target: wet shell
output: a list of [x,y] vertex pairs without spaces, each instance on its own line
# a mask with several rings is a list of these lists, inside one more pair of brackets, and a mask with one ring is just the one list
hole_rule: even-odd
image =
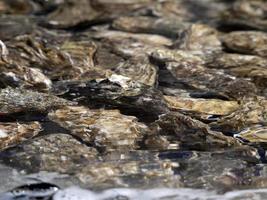
[[175,42],[173,46],[178,49],[188,50],[195,51],[203,51],[207,53],[216,52],[220,52],[222,49],[222,47],[217,30],[203,24],[193,24],[188,28],[180,32],[178,38]]
[[25,124],[26,123],[2,123],[1,121],[0,126],[0,150],[2,150],[10,147],[15,146],[22,142],[27,140],[35,136],[41,131],[41,127],[39,123],[37,122],[33,122]]
[[176,110],[192,111],[202,113],[213,115],[227,115],[233,112],[239,108],[239,106],[238,102],[234,101],[226,101],[215,99],[202,99],[186,98],[171,96],[164,96],[164,98],[170,108]]
[[57,85],[56,83],[54,88],[56,92],[60,94],[65,98],[80,102],[80,103],[88,105],[97,105],[97,104],[122,108],[123,109],[135,111],[139,111],[145,113],[149,113],[152,117],[159,114],[166,113],[168,109],[166,104],[162,97],[163,97],[162,93],[158,90],[154,88],[132,80],[128,77],[122,76],[123,75],[112,74],[109,78],[105,79],[99,79],[88,81],[83,81],[59,82]]
[[48,112],[52,109],[61,107],[65,105],[72,105],[74,104],[68,101],[49,94],[42,93],[36,92],[29,90],[19,89],[15,89],[8,87],[8,88],[0,90],[0,113],[3,114],[10,114],[20,112]]
[[159,120],[155,121],[155,125],[158,125],[161,130],[159,134],[166,135],[170,135],[170,142],[179,141],[181,145],[181,148],[189,148],[202,150],[209,149],[216,149],[228,147],[233,146],[239,146],[239,144],[236,140],[231,137],[227,137],[220,132],[213,131],[205,124],[188,116],[175,112],[171,112],[160,116]]
[[123,115],[117,110],[91,110],[84,107],[65,107],[65,108],[57,110],[54,112],[49,113],[49,118],[53,121],[59,124],[63,127],[71,131],[72,134],[80,138],[85,142],[92,144],[97,147],[103,148],[107,150],[118,149],[134,149],[138,147],[138,142],[141,141],[145,134],[149,130],[147,126],[141,123],[137,122],[137,118],[131,116],[127,116]]
[[[15,165],[15,167],[20,168],[26,169],[30,173],[42,171],[46,171],[64,173],[68,173],[77,172],[80,170],[79,166],[86,164],[92,163],[97,161],[97,153],[96,149],[87,146],[75,139],[71,136],[66,134],[57,133],[55,134],[47,135],[40,137],[34,139],[26,142],[12,149],[5,151],[6,154],[15,152],[14,156],[6,161],[11,165]],[[1,155],[1,159],[5,159],[5,155]]]
[[176,167],[180,164],[165,160],[164,161],[158,160],[153,160],[145,161],[147,160],[137,161],[125,161],[121,158],[119,162],[118,160],[114,161],[101,163],[85,167],[76,175],[79,180],[84,183],[90,183],[101,187],[105,186],[105,187],[109,186],[114,187],[114,185],[119,186],[126,186],[130,185],[133,187],[137,187],[141,184],[145,187],[153,187],[161,186],[176,187],[180,187],[184,184],[181,183],[180,176],[173,173],[172,167]]
[[184,51],[158,50],[152,53],[153,58],[162,62],[166,64],[166,67],[179,82],[184,83],[191,87],[201,91],[212,91],[231,99],[239,99],[245,96],[252,96],[257,93],[257,89],[254,84],[244,79],[238,79],[235,77],[225,74],[221,71],[207,68],[201,63],[205,63],[204,60],[190,52]]
[[162,35],[168,37],[175,38],[177,35],[178,31],[183,29],[189,26],[189,23],[182,22],[177,20],[174,18],[167,19],[161,18],[156,18],[139,16],[137,17],[123,17],[119,18],[113,22],[112,27],[118,30],[135,33],[150,33]]
[[253,143],[266,143],[267,141],[267,127],[265,126],[258,125],[256,126],[249,127],[243,130],[239,133],[234,135],[234,137],[242,139],[240,140],[242,141],[247,141]]
[[141,56],[137,56],[127,61],[122,63],[117,67],[115,71],[116,73],[130,78],[135,81],[137,81],[150,86],[154,86],[156,84],[157,76],[157,70],[155,66],[150,63],[147,57]]
[[245,128],[257,124],[265,124],[267,120],[267,114],[266,110],[267,106],[267,101],[262,97],[256,97],[258,98],[248,99],[244,99],[239,108],[239,109],[229,115],[224,117],[217,122],[212,125],[213,126],[218,127],[222,130],[226,132],[233,132],[240,131]]

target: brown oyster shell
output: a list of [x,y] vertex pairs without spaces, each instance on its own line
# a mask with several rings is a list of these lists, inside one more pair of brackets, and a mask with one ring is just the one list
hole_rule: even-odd
[[266,57],[267,55],[266,45],[267,43],[267,34],[262,32],[252,31],[236,31],[225,35],[223,38],[223,42],[225,46],[235,52],[261,56]]
[[161,130],[159,134],[173,136],[169,138],[171,143],[179,140],[180,148],[186,148],[186,149],[190,148],[203,150],[208,149],[224,148],[232,146],[238,146],[240,145],[238,141],[231,137],[226,136],[219,132],[214,131],[210,130],[209,126],[201,122],[183,114],[175,112],[171,112],[166,114],[161,115],[155,123]]
[[220,52],[222,49],[221,40],[220,42],[219,34],[216,29],[213,28],[203,24],[192,24],[190,27],[180,32],[178,38],[174,44],[173,47],[179,49],[194,51],[203,51],[208,53],[213,52]]
[[233,135],[237,138],[241,138],[244,142],[245,141],[252,143],[266,143],[267,141],[267,130],[266,126],[259,125],[255,125],[247,128],[243,130],[237,134]]
[[30,90],[18,89],[19,88],[14,89],[9,87],[8,88],[0,90],[0,113],[3,114],[10,114],[20,112],[41,112],[45,113],[50,111],[49,110],[61,107],[65,105],[73,105],[73,103],[55,96],[48,94],[36,92]]
[[35,136],[41,131],[41,127],[39,123],[38,122],[22,123],[5,123],[1,122],[0,125],[0,150],[2,150],[10,147],[15,146],[22,142],[30,139]]
[[164,96],[165,102],[166,100],[168,107],[175,110],[192,111],[206,114],[215,115],[227,115],[233,112],[239,108],[239,106],[238,102],[234,101],[225,101],[217,99],[205,99],[197,98],[199,99],[193,98],[187,98],[171,96]]
[[239,79],[230,75],[225,74],[221,71],[212,69],[205,68],[205,61],[200,57],[191,52],[185,51],[180,51],[164,50],[158,49],[152,53],[152,57],[157,60],[165,63],[166,67],[177,80],[184,83],[193,88],[200,90],[216,92],[219,94],[231,99],[239,99],[245,96],[254,96],[258,92],[256,86],[252,83],[247,80],[243,79]]
[[137,33],[150,33],[162,35],[168,37],[175,38],[177,35],[178,31],[185,28],[189,26],[189,23],[184,22],[177,20],[174,18],[165,19],[163,18],[157,18],[149,17],[140,16],[136,17],[121,17],[117,19],[113,22],[112,26],[114,29],[128,32]]
[[72,136],[64,134],[58,133],[56,134],[46,135],[26,142],[13,149],[6,151],[9,152],[16,151],[16,155],[11,159],[9,161],[10,164],[16,163],[18,166],[18,168],[26,168],[32,172],[45,171],[56,171],[60,173],[72,173],[72,171],[78,170],[80,165],[85,164],[91,163],[96,161],[97,152],[94,148],[86,146],[75,139]]
[[266,111],[267,103],[266,99],[262,97],[254,97],[256,98],[248,99],[244,99],[241,104],[239,109],[229,115],[224,117],[217,122],[213,123],[215,127],[219,126],[221,130],[224,130],[225,132],[230,131],[240,131],[245,128],[256,124],[265,124],[267,119],[266,117],[267,115]]
[[80,138],[85,142],[92,144],[97,147],[103,148],[107,150],[120,149],[129,149],[127,150],[138,148],[138,142],[141,141],[144,136],[149,130],[147,126],[137,121],[136,117],[123,115],[117,110],[91,110],[84,107],[66,107],[49,113],[49,118],[53,121],[59,124],[63,127],[71,131],[72,134]]

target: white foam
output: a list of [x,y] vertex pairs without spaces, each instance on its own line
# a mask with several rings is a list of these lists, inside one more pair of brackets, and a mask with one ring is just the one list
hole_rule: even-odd
[[210,191],[198,189],[186,189],[188,188],[175,189],[161,188],[145,190],[119,188],[115,189],[109,189],[102,192],[95,192],[87,190],[82,189],[77,187],[73,187],[57,192],[53,199],[54,200],[97,200],[116,199],[120,199],[117,197],[127,197],[124,199],[135,200],[158,200],[162,199],[181,200],[238,200],[236,199],[249,200],[251,199],[256,200],[260,200],[267,199],[267,189],[250,190],[246,190],[234,191],[226,193],[222,195],[217,194],[213,191]]

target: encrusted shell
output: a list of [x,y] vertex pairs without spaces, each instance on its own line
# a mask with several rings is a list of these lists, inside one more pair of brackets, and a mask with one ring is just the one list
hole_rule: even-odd
[[138,147],[138,142],[141,141],[144,136],[149,130],[147,126],[137,121],[136,117],[123,115],[117,110],[94,110],[88,109],[84,107],[76,107],[70,106],[57,110],[53,112],[49,113],[49,118],[63,127],[71,131],[72,134],[80,138],[85,142],[92,144],[97,147],[104,148],[107,150],[118,149],[134,149]]
[[239,108],[239,106],[238,102],[234,101],[226,101],[215,99],[202,99],[198,98],[198,99],[191,98],[187,98],[171,96],[164,96],[164,98],[170,108],[176,110],[193,111],[201,113],[209,114],[214,115],[227,115],[233,112]]
[[35,136],[41,131],[41,127],[39,123],[38,122],[22,123],[6,123],[0,122],[0,150],[2,150],[10,147],[15,146],[22,142],[27,140],[30,139]]

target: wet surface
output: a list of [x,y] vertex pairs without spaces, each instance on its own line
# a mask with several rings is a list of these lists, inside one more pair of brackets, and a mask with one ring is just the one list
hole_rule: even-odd
[[221,0],[111,0],[51,0],[47,1],[33,0],[2,0],[0,4],[0,194],[0,199],[51,199],[55,200],[74,199],[222,199],[228,200],[245,199],[265,199],[267,182],[266,150],[267,146],[267,92],[266,87],[267,67],[267,23],[266,19],[267,3],[263,0],[237,0],[233,1]]

